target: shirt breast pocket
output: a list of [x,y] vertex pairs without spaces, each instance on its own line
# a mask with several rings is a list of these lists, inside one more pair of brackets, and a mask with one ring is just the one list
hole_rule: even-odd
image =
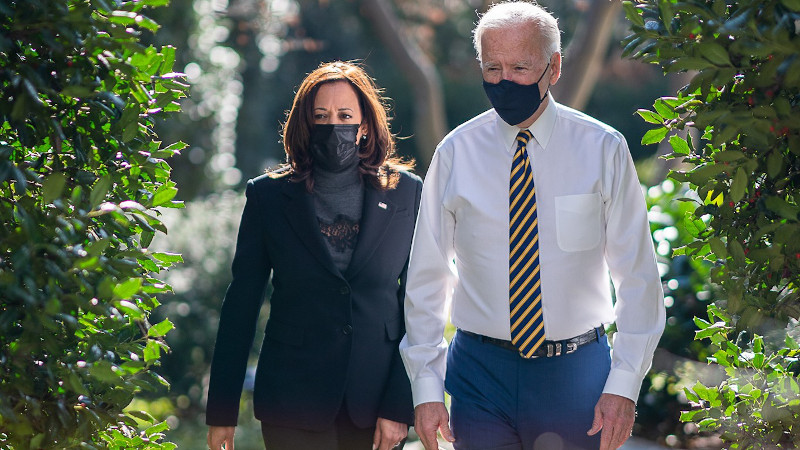
[[575,252],[593,249],[600,243],[601,233],[601,197],[599,193],[584,194],[555,197],[557,238],[558,245],[564,252]]

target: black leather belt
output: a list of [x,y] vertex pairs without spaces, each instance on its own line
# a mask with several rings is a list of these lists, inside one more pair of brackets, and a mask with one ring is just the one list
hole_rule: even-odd
[[[572,353],[582,346],[589,343],[596,341],[605,334],[605,328],[601,326],[587,332],[569,339],[556,341],[545,340],[539,348],[534,353],[530,358],[545,357],[552,357]],[[510,341],[484,336],[461,329],[458,329],[459,332],[487,343],[509,350],[519,353],[519,349]]]

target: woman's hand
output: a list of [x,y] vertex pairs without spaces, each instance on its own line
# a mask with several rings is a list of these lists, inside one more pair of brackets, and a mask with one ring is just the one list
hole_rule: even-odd
[[407,437],[408,431],[408,425],[379,417],[376,424],[376,428],[373,440],[373,449],[380,450],[390,450],[396,447]]
[[207,443],[210,450],[234,450],[234,443],[235,427],[209,426],[209,430],[207,436]]

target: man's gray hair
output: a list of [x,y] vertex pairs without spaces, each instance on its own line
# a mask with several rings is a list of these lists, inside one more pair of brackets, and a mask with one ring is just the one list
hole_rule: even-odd
[[512,27],[526,23],[533,23],[540,34],[538,44],[541,57],[548,58],[553,54],[561,51],[561,37],[557,19],[536,3],[521,1],[507,1],[494,4],[481,16],[473,33],[473,42],[478,61],[481,61],[481,39],[483,32],[487,29],[495,29]]

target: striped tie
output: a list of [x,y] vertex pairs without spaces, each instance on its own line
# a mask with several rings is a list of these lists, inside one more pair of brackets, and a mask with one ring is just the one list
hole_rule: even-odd
[[534,183],[530,161],[526,149],[527,144],[532,135],[528,130],[523,130],[517,136],[517,146],[512,165],[510,181],[510,262],[510,319],[511,339],[523,357],[530,358],[545,339],[541,302],[540,274],[537,217]]

